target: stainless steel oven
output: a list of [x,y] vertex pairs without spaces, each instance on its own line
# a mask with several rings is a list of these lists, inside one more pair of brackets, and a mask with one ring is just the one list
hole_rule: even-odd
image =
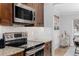
[[25,49],[24,54],[24,56],[44,56],[44,43],[43,42],[37,41],[27,40],[27,34],[23,32],[13,32],[15,33],[11,32],[13,33],[4,33],[5,40],[8,39],[6,42],[6,45],[9,46],[21,48]]
[[36,47],[32,47],[34,48],[30,49],[27,51],[26,50],[26,54],[25,52],[26,56],[44,56],[44,44],[42,44]]

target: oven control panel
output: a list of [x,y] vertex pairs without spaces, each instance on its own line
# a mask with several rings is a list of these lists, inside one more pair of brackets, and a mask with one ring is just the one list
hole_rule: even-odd
[[25,32],[8,32],[10,33],[5,33],[3,34],[5,39],[5,41],[12,40],[16,39],[27,38],[27,33]]

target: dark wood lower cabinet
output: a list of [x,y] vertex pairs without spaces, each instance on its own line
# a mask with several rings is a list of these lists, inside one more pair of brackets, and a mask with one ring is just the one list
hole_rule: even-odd
[[50,41],[51,42],[46,42],[45,45],[44,52],[44,56],[52,56],[52,42]]

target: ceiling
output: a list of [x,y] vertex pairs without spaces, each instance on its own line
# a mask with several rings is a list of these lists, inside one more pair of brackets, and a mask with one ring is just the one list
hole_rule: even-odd
[[54,4],[54,8],[62,14],[73,13],[78,13],[79,11],[79,3],[54,3],[53,6]]

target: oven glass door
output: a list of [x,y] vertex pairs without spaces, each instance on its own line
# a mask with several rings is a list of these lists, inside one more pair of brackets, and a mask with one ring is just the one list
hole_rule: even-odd
[[44,49],[40,50],[34,54],[36,55],[34,56],[44,56]]

